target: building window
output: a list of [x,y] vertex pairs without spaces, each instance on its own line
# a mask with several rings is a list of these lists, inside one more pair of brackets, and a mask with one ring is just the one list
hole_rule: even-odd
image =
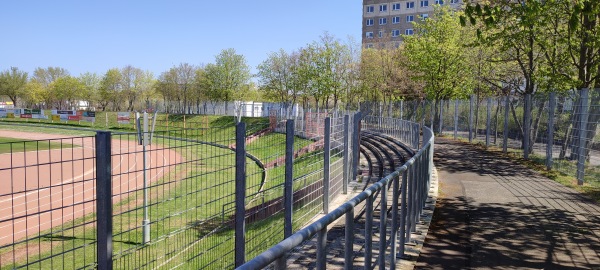
[[373,48],[373,44],[368,44],[367,43],[366,48]]
[[373,13],[374,11],[374,6],[367,6],[366,8],[366,12],[369,13]]
[[382,4],[384,5],[380,5],[380,12],[384,12],[387,11],[387,4]]
[[374,20],[372,19],[366,19],[366,25],[368,26],[372,26],[374,24]]
[[413,29],[406,29],[405,31],[405,35],[413,35]]
[[443,5],[444,3],[444,1],[442,0],[435,0],[435,4],[439,5]]
[[393,10],[398,11],[396,10],[400,10],[400,3],[394,3],[393,6]]
[[428,14],[426,13],[422,14],[421,14],[420,18],[421,16],[421,20],[424,20],[428,18]]
[[366,32],[366,38],[370,38],[369,39],[373,38],[373,32]]
[[406,18],[406,22],[413,22],[414,20],[414,15],[408,15]]
[[383,31],[380,30],[378,33],[378,37],[381,38],[383,38]]
[[398,16],[394,17],[393,18],[393,24],[397,24],[400,23],[400,17]]
[[411,1],[412,2],[407,2],[406,4],[406,8],[409,9],[413,9],[414,7],[414,5],[415,3]]
[[456,4],[460,1],[456,0],[450,0],[450,3],[452,4]]
[[400,34],[400,30],[392,30],[392,37],[398,37]]
[[387,24],[387,18],[380,18],[379,21],[379,25],[383,25]]
[[428,7],[429,5],[429,4],[428,0],[421,0],[420,3],[420,7]]

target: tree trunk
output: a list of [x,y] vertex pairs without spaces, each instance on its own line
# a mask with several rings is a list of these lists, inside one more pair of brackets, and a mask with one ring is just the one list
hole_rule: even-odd
[[547,101],[543,100],[540,105],[535,119],[534,121],[533,130],[532,136],[530,140],[529,151],[529,153],[533,153],[533,147],[537,139],[540,123],[541,118],[546,102]]

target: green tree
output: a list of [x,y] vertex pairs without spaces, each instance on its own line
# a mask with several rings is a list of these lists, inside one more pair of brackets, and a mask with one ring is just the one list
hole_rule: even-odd
[[0,73],[0,95],[5,95],[9,97],[13,102],[14,106],[18,106],[18,100],[27,82],[28,75],[25,71],[21,71],[16,67],[12,67],[8,70],[4,71]]
[[107,71],[103,77],[100,83],[99,94],[99,98],[98,103],[102,110],[106,110],[109,105],[112,105],[112,110],[120,110],[121,92],[122,88],[121,81],[122,83],[121,73],[118,68],[112,68]]
[[435,101],[436,121],[439,116],[439,100],[450,99],[464,96],[472,81],[472,72],[471,65],[468,61],[468,51],[465,46],[474,38],[467,29],[461,27],[459,19],[460,13],[452,10],[447,6],[441,7],[437,6],[432,17],[415,24],[415,35],[405,36],[406,55],[409,61],[408,66],[414,73],[413,78],[424,83],[424,92],[428,98]]
[[34,70],[33,77],[32,79],[43,85],[44,87],[48,87],[52,82],[59,78],[69,76],[69,72],[65,69],[60,67],[51,67],[43,68],[39,67]]
[[78,105],[78,101],[87,96],[86,91],[86,86],[82,83],[76,78],[69,76],[58,78],[52,82],[49,86],[50,91],[50,95],[55,99],[58,109],[77,109]]
[[273,52],[269,54],[268,58],[257,67],[260,86],[267,96],[273,100],[286,104],[286,106],[296,103],[298,96],[298,89],[295,82],[297,75],[295,71],[297,67],[297,60],[298,54],[293,53],[289,54],[285,50],[281,49],[277,52]]
[[221,53],[215,57],[215,63],[208,64],[205,68],[206,76],[209,87],[206,92],[206,96],[212,101],[222,101],[226,102],[240,99],[245,95],[243,87],[249,82],[251,76],[249,67],[247,64],[244,56],[236,53],[234,49],[230,48],[221,51]]
[[42,108],[44,101],[48,100],[49,92],[47,88],[43,87],[43,85],[37,82],[32,80],[25,85],[24,90],[21,94],[22,100],[27,108]]
[[84,100],[88,102],[89,107],[96,107],[99,101],[99,90],[101,86],[101,82],[102,78],[95,73],[86,72],[80,75],[78,79],[85,87],[86,97],[85,95]]

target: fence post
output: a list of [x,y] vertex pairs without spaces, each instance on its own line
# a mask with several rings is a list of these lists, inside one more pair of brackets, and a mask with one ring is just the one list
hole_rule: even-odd
[[357,112],[354,117],[353,130],[353,144],[352,142],[353,147],[352,151],[353,157],[353,166],[352,179],[356,179],[358,172],[359,157],[360,129],[360,122],[362,117],[362,113],[361,112]]
[[588,99],[589,93],[589,89],[584,87],[581,91],[581,115],[579,118],[580,121],[579,126],[580,129],[578,133],[579,134],[578,145],[579,145],[578,150],[577,175],[578,185],[583,185],[584,181],[585,170],[586,152],[585,145],[586,147],[587,131],[587,125],[589,109]]
[[344,137],[343,142],[344,146],[343,147],[344,151],[343,156],[343,191],[342,189],[343,194],[347,194],[347,190],[349,181],[349,174],[350,174],[349,170],[350,166],[349,161],[350,148],[349,147],[349,115],[346,114],[344,117]]
[[400,194],[399,185],[400,177],[396,176],[393,180],[392,199],[392,226],[390,240],[391,238],[390,263],[391,269],[395,269],[396,261],[396,257],[398,244],[396,241],[398,237],[398,216],[399,192]]
[[403,119],[403,106],[404,108],[403,100],[400,100],[400,119]]
[[454,139],[456,140],[458,136],[458,118],[459,100],[457,100],[459,99],[455,100],[455,104],[454,121]]
[[379,226],[380,224],[379,233],[379,254],[378,261],[379,269],[385,269],[385,253],[387,241],[387,231],[386,227],[387,221],[387,188],[385,185],[380,191],[380,219]]
[[531,119],[530,115],[531,109],[531,94],[527,93],[529,94],[525,94],[524,110],[523,137],[523,146],[524,150],[523,155],[524,159],[529,159],[530,137]]
[[294,150],[295,120],[288,120],[286,124],[286,147],[285,170],[284,199],[285,214],[285,218],[284,239],[292,235],[292,227],[293,195],[293,172]]
[[[286,123],[286,143],[285,166],[285,171],[284,194],[283,198],[284,202],[284,239],[285,239],[292,235],[293,229],[293,174],[294,136],[295,120],[288,119]],[[286,269],[286,256],[284,255],[277,260],[277,270]]]
[[366,200],[365,213],[365,230],[364,234],[365,238],[365,254],[364,269],[371,269],[372,257],[372,244],[373,210],[373,202],[374,200],[373,195],[369,195]]
[[443,132],[443,110],[444,100],[440,100],[439,111],[439,128],[438,128],[440,136]]
[[354,209],[352,209],[345,214],[345,243],[344,254],[345,252],[344,260],[345,262],[344,269],[354,269],[352,261],[353,256],[354,232]]
[[324,172],[323,183],[323,210],[324,214],[328,214],[329,199],[330,179],[330,141],[331,121],[331,117],[325,118],[324,142],[324,167],[323,174]]
[[410,167],[415,165],[410,165],[402,174],[401,190],[400,195],[401,193],[400,212],[400,237],[399,242],[400,246],[398,255],[402,258],[404,257],[407,231],[406,229],[407,209],[407,188],[408,174]]
[[503,152],[506,153],[507,153],[508,143],[508,126],[509,120],[510,100],[510,92],[506,97],[505,103],[504,120],[503,142]]
[[95,135],[96,167],[96,191],[97,235],[97,251],[98,269],[105,270],[113,269],[112,262],[112,179],[111,171],[112,167],[111,162],[111,132],[99,131]]
[[470,98],[469,103],[470,101],[469,108],[469,143],[472,143],[473,137],[473,95],[471,95]]
[[245,213],[246,215],[245,207],[246,185],[246,153],[245,144],[246,124],[242,122],[236,123],[236,165],[235,169],[236,173],[235,184],[236,182],[235,195],[235,266],[236,268],[245,263]]
[[491,119],[491,105],[492,101],[491,97],[488,97],[487,99],[487,103],[486,122],[486,148],[489,148],[490,143]]
[[548,170],[552,169],[553,163],[553,157],[554,135],[554,123],[556,104],[556,99],[555,92],[551,92],[549,96],[549,104],[548,133],[547,137],[546,160],[546,166]]
[[143,112],[143,129],[140,131],[142,144],[143,164],[143,219],[142,223],[143,243],[147,245],[150,241],[150,223],[148,209],[148,184],[147,175],[148,165],[147,148],[149,140],[148,127],[148,116],[147,112]]
[[434,129],[434,124],[435,108],[435,100],[429,103],[431,103],[430,122],[430,129],[433,131],[431,132],[435,132]]
[[326,248],[327,244],[327,226],[324,226],[317,234],[317,257],[316,268],[319,270],[326,270],[326,258],[327,252]]

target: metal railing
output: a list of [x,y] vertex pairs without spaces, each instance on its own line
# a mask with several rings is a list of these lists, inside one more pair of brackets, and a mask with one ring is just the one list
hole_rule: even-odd
[[[374,257],[373,234],[379,238],[376,249],[376,263],[380,269],[395,268],[397,258],[404,254],[404,244],[410,241],[410,235],[415,229],[428,195],[433,163],[433,133],[429,128],[423,127],[423,144],[413,157],[397,170],[382,179],[339,207],[331,211],[321,218],[290,236],[236,269],[257,269],[264,268],[277,261],[278,268],[285,268],[287,264],[286,254],[293,251],[300,252],[294,249],[316,236],[316,269],[326,269],[326,258],[328,226],[335,222],[339,218],[345,215],[344,268],[352,270],[355,251],[353,249],[355,233],[354,226],[355,213],[359,204],[366,204],[365,208],[364,251],[364,269],[371,269]],[[418,146],[420,129],[417,124],[395,119],[372,117],[364,117],[363,128],[395,137],[409,145]],[[378,217],[379,227],[378,233],[374,233],[373,226],[376,212],[380,213]],[[387,192],[391,185],[391,201]],[[387,211],[391,211],[391,218],[387,218]],[[375,206],[376,201],[380,202]]]

